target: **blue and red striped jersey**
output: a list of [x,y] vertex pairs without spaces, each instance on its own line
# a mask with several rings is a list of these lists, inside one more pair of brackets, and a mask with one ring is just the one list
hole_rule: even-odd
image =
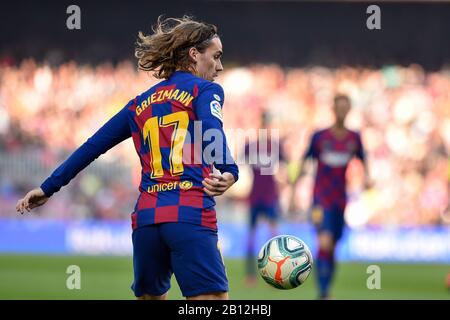
[[[272,159],[278,163],[285,161],[284,153],[280,143],[272,141],[272,138],[268,138],[264,140],[260,138],[258,140],[247,143],[244,149],[245,156],[249,159],[249,163],[253,173],[253,181],[251,190],[248,199],[251,206],[256,206],[261,204],[270,206],[278,204],[279,198],[279,189],[275,177],[276,172],[269,174],[263,174],[261,168],[276,165],[273,163],[266,163],[264,164],[259,160],[264,159],[265,161],[272,158],[273,153],[277,155],[276,159]],[[259,161],[251,161],[257,159]],[[256,153],[253,156],[252,153]]]
[[217,228],[214,198],[206,194],[203,190],[202,180],[212,172],[214,167],[221,172],[229,172],[234,175],[236,182],[238,178],[238,168],[231,156],[223,130],[222,117],[222,108],[224,100],[224,93],[220,85],[195,76],[188,72],[177,71],[169,79],[162,81],[132,100],[118,113],[71,155],[41,186],[46,195],[50,196],[71,180],[79,172],[100,155],[127,138],[132,137],[136,151],[142,165],[140,189],[140,194],[132,214],[132,224],[133,230],[141,226],[166,222],[184,222]]
[[349,162],[354,156],[364,161],[364,150],[359,133],[349,130],[346,133],[343,137],[337,137],[331,129],[325,129],[314,133],[307,151],[304,158],[310,157],[317,160],[317,169],[313,193],[314,203],[325,208],[330,208],[337,205],[341,209],[345,208],[347,200],[346,191],[346,172]]

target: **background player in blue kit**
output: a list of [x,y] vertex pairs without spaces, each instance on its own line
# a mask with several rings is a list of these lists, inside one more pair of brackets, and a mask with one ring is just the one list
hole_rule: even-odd
[[[195,299],[228,299],[228,283],[218,243],[214,196],[222,195],[238,178],[238,168],[230,154],[223,130],[222,109],[225,96],[220,85],[212,83],[222,69],[222,45],[214,25],[197,22],[187,17],[179,19],[159,19],[152,35],[139,34],[135,52],[140,70],[154,71],[155,77],[163,80],[132,100],[80,147],[37,188],[18,201],[16,209],[22,213],[43,204],[56,192],[66,185],[82,170],[98,157],[131,136],[142,166],[142,176],[139,188],[140,194],[132,214],[134,278],[132,288],[136,296],[143,299],[165,299],[170,286],[171,277],[174,272],[184,297]],[[199,131],[202,137],[207,130],[215,135],[214,146],[210,154],[205,152],[206,144],[202,138],[199,145],[192,140]],[[221,174],[213,173],[214,166]]]
[[261,118],[261,124],[260,128],[267,131],[267,138],[265,141],[260,138],[255,141],[251,141],[245,145],[245,155],[249,160],[253,175],[253,181],[248,200],[250,214],[249,214],[246,261],[246,283],[251,286],[256,284],[256,259],[255,248],[257,224],[259,223],[261,218],[265,218],[269,222],[270,232],[272,237],[277,234],[277,226],[280,213],[279,198],[279,189],[276,175],[280,172],[267,172],[265,175],[262,169],[266,166],[258,161],[251,161],[253,160],[273,158],[273,155],[277,155],[276,160],[278,162],[285,160],[279,141],[273,140],[269,126],[270,122],[268,112],[263,112]]
[[345,128],[345,119],[351,107],[351,103],[349,97],[345,95],[335,95],[333,108],[335,119],[334,125],[327,129],[318,131],[313,134],[308,148],[302,159],[299,177],[304,174],[304,164],[307,159],[314,159],[317,165],[313,196],[312,221],[316,227],[319,246],[316,261],[316,268],[319,291],[319,298],[325,299],[329,297],[329,288],[335,269],[335,251],[336,245],[342,235],[345,223],[344,214],[347,201],[346,190],[346,171],[351,158],[356,157],[363,161],[365,172],[365,187],[369,188],[369,178],[368,169],[360,134]]

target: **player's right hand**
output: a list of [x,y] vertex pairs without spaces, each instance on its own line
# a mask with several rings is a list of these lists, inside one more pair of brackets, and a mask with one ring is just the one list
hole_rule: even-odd
[[30,210],[34,208],[42,205],[46,203],[49,198],[47,197],[41,188],[36,188],[27,193],[23,199],[18,200],[16,207],[16,211],[21,213],[22,215],[26,209],[29,213],[31,211]]

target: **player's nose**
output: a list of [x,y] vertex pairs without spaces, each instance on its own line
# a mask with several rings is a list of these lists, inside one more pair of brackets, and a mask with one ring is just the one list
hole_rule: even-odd
[[224,71],[223,70],[223,66],[220,60],[219,60],[216,66],[216,72]]

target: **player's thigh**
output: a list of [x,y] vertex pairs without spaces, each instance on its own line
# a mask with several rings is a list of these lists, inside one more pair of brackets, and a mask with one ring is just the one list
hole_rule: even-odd
[[272,204],[267,205],[264,207],[264,211],[269,222],[271,226],[275,226],[277,221],[279,217],[279,208],[278,204],[274,203]]
[[219,246],[217,231],[210,228],[192,224],[184,223],[167,223],[163,225],[164,239],[169,246],[171,251],[171,262],[175,276],[184,297],[194,297],[202,295],[211,295],[217,298],[228,291],[228,281],[226,275],[225,267]]
[[187,297],[187,300],[227,300],[229,299],[228,292],[216,292],[218,293],[204,294],[203,294],[195,296]]
[[143,294],[143,295],[136,298],[139,300],[166,300],[167,298],[167,293],[165,293],[165,294],[157,296],[147,294]]
[[335,245],[339,241],[342,236],[345,224],[344,215],[344,209],[337,207],[332,207],[323,209],[323,216],[321,222],[317,225],[319,241],[319,245],[322,249],[329,250],[334,250]]
[[264,216],[268,220],[271,225],[271,226],[275,226],[279,215],[278,205],[276,203],[270,204],[263,203],[259,203],[251,206],[250,213],[250,226],[251,228],[255,228],[258,220],[260,216]]
[[169,248],[164,243],[160,233],[159,225],[147,225],[139,228],[133,231],[132,237],[133,243],[133,258],[134,280],[132,287],[136,297],[159,299],[163,299],[165,294],[170,288],[170,280],[172,273]]
[[345,226],[345,220],[344,215],[345,207],[341,207],[337,206],[333,208],[333,215],[331,216],[333,229],[333,240],[335,244],[342,238],[344,232]]

